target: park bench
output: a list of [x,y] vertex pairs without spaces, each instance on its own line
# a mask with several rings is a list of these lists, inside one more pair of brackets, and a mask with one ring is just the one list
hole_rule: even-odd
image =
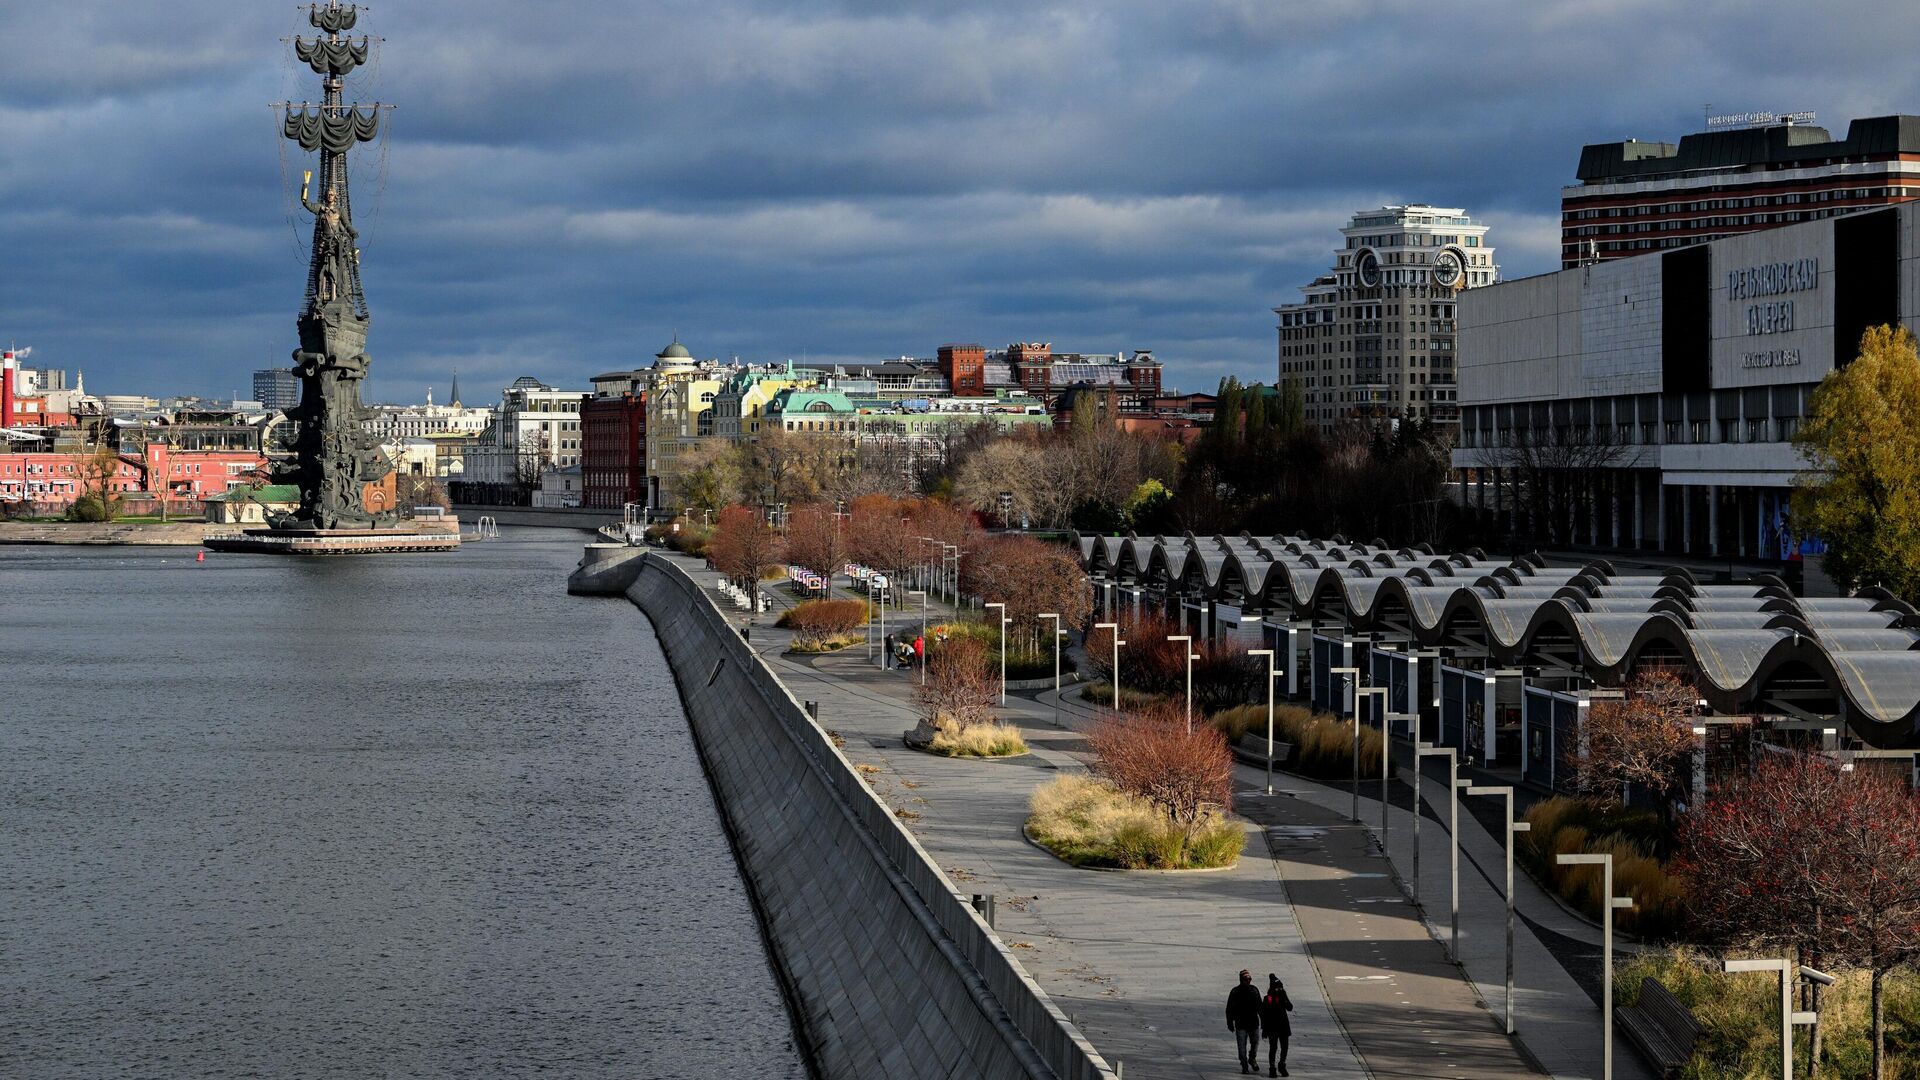
[[[1248,733],[1232,744],[1231,748],[1236,758],[1243,763],[1254,765],[1263,765],[1266,759],[1267,743],[1263,735]],[[1273,743],[1274,763],[1278,766],[1284,766],[1290,759],[1293,749],[1293,743],[1277,740]]]
[[1660,1076],[1673,1077],[1692,1056],[1702,1027],[1686,1007],[1656,979],[1649,977],[1643,979],[1637,1006],[1620,1007],[1616,1012],[1616,1018],[1623,1033]]

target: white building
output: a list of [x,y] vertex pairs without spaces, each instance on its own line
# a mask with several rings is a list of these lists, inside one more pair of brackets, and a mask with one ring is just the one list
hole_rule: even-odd
[[1455,337],[1457,297],[1466,290],[1494,283],[1498,272],[1493,249],[1484,243],[1488,229],[1457,209],[1410,204],[1357,213],[1345,229],[1332,272],[1303,287],[1303,301],[1273,308],[1279,322],[1278,379],[1305,381],[1306,420],[1324,430],[1348,419],[1420,419],[1452,424],[1458,420]]
[[477,435],[486,429],[494,415],[494,409],[434,404],[430,390],[424,406],[373,405],[374,415],[363,423],[365,428],[385,441],[420,438],[451,433]]
[[1804,463],[1791,440],[1820,379],[1855,356],[1865,328],[1889,322],[1920,328],[1920,202],[1726,238],[1712,243],[1590,265],[1505,283],[1470,295],[1460,305],[1462,431],[1453,458],[1469,502],[1492,509],[1518,533],[1602,547],[1700,556],[1792,561],[1821,552],[1817,541],[1795,546],[1784,524],[1792,486]]
[[501,402],[491,410],[487,425],[465,456],[464,479],[471,482],[502,484],[535,484],[546,471],[579,465],[581,456],[580,406],[588,392],[551,387],[532,377],[522,377],[504,391]]

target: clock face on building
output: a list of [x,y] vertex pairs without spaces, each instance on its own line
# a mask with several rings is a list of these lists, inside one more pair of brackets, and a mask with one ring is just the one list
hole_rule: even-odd
[[1378,259],[1371,249],[1363,250],[1357,255],[1355,264],[1360,285],[1369,288],[1378,286],[1380,282],[1380,273]]
[[1459,252],[1449,249],[1441,252],[1435,259],[1433,273],[1434,280],[1441,285],[1451,287],[1457,285],[1463,278],[1463,259]]

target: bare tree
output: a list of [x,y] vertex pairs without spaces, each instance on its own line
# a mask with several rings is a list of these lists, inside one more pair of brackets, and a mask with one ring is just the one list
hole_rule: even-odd
[[766,570],[780,561],[784,541],[754,511],[734,504],[725,508],[720,513],[714,535],[708,546],[708,557],[714,566],[748,591],[755,600],[756,609],[761,580]]
[[928,653],[926,663],[926,682],[915,692],[925,711],[925,720],[930,726],[941,727],[945,721],[962,730],[972,725],[993,722],[1000,693],[999,682],[990,651],[984,643],[972,636],[956,636],[936,644]]
[[833,577],[840,572],[849,555],[849,543],[846,531],[831,508],[815,504],[801,507],[791,512],[787,526],[786,550],[789,558],[795,563],[819,574],[826,584],[824,595],[831,598]]
[[1625,698],[1595,701],[1580,729],[1582,746],[1572,759],[1575,785],[1584,792],[1622,801],[1630,785],[1642,786],[1666,803],[1679,786],[1681,767],[1697,745],[1691,722],[1697,710],[1698,688],[1667,668],[1651,668],[1636,675],[1627,686]]
[[1561,425],[1502,429],[1500,446],[1481,448],[1475,455],[1477,468],[1497,471],[1506,502],[1514,509],[1516,533],[1555,547],[1571,541],[1578,518],[1593,511],[1587,500],[1587,483],[1597,471],[1620,466],[1630,449],[1614,440],[1608,426]]

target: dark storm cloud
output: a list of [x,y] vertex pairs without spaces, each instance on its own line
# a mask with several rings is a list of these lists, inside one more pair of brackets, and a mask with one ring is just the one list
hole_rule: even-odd
[[[525,372],[577,386],[595,371],[642,362],[675,329],[701,353],[764,360],[927,354],[941,341],[1041,339],[1080,349],[1156,348],[1180,386],[1206,388],[1224,373],[1271,377],[1272,307],[1324,268],[1347,214],[1389,200],[1461,205],[1487,222],[1509,277],[1552,268],[1559,194],[1582,143],[1629,136],[1670,139],[1697,126],[1701,108],[1818,108],[1828,121],[1920,108],[1909,64],[1920,32],[1899,3],[1808,5],[1591,0],[1434,5],[1384,0],[1307,5],[1264,0],[1086,4],[1005,2],[418,2],[396,0],[371,11],[377,63],[353,79],[356,97],[399,103],[386,141],[358,153],[354,181],[372,306],[376,396],[413,399],[456,367],[472,400]],[[252,368],[285,361],[304,263],[293,197],[304,163],[277,143],[268,102],[315,93],[280,37],[305,31],[290,6],[177,0],[169,5],[87,2],[0,8],[10,61],[0,91],[0,242],[7,254],[0,336],[36,345],[36,361],[85,370],[98,391],[232,393]]]

